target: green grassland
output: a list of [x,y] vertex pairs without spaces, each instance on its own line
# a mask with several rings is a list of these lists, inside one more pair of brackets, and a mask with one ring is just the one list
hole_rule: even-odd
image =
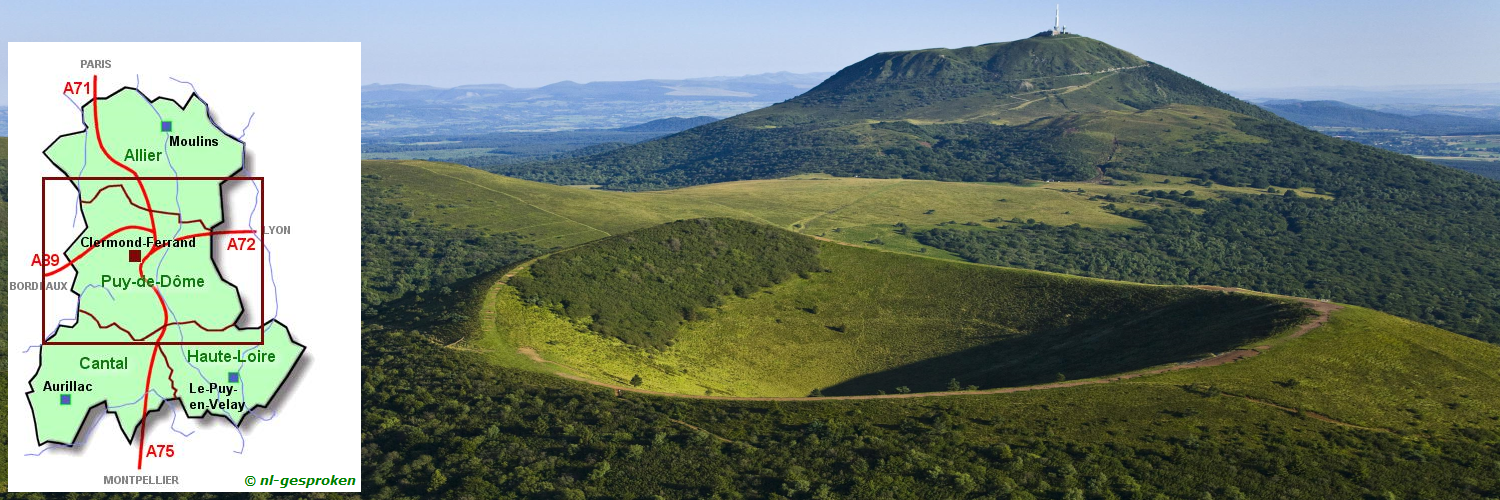
[[[1333,421],[1308,418],[1299,427],[1329,431],[1344,423],[1405,437],[1409,442],[1418,437],[1468,435],[1493,445],[1500,445],[1500,355],[1500,347],[1366,309],[1351,306],[1332,312],[1330,323],[1254,357],[1219,366],[1163,373],[1096,386],[1069,387],[1032,392],[951,397],[940,400],[885,400],[857,403],[821,404],[822,409],[849,412],[859,407],[864,418],[882,419],[895,408],[963,408],[964,414],[983,415],[1003,428],[1006,421],[1030,418],[1024,412],[1042,410],[1038,418],[1053,419],[1081,411],[1106,429],[1129,430],[1136,440],[1149,434],[1143,430],[1171,421],[1158,416],[1138,415],[1142,420],[1132,421],[1127,412],[1108,418],[1132,401],[1160,414],[1192,408],[1242,413],[1236,425],[1253,426],[1247,422],[1281,419],[1287,409],[1256,416],[1269,403],[1326,416]],[[1054,427],[1053,431],[1076,436],[1094,434],[1092,440],[1120,435],[1085,426],[1074,428]],[[1193,394],[1192,398],[1179,398],[1177,394]],[[748,437],[725,432],[731,438]],[[1095,405],[1113,410],[1089,409]]]
[[[828,272],[788,281],[741,299],[731,298],[682,326],[668,348],[643,348],[589,331],[584,323],[566,319],[543,306],[525,305],[511,285],[496,284],[480,317],[488,331],[467,346],[490,352],[514,367],[519,347],[531,348],[546,359],[593,379],[623,384],[640,375],[644,388],[668,392],[746,396],[803,396],[818,388],[829,395],[890,393],[903,386],[915,391],[940,391],[952,378],[983,389],[1054,381],[1060,372],[1071,378],[1087,378],[1205,357],[1261,340],[1302,320],[1302,306],[1279,300],[1185,288],[1138,285],[958,263],[824,243],[819,256]],[[572,260],[626,243],[615,237],[560,254],[556,258]],[[621,301],[651,303],[658,298],[622,293]],[[677,276],[678,287],[693,280],[712,280],[714,276]],[[519,269],[512,280],[534,280],[527,269]],[[613,264],[594,273],[623,272]]]
[[[874,179],[805,174],[784,179],[743,181],[652,192],[620,192],[545,184],[496,175],[455,164],[420,161],[364,161],[363,170],[371,185],[396,187],[394,198],[381,201],[402,205],[420,219],[460,228],[477,228],[494,234],[511,233],[540,248],[564,248],[623,232],[681,219],[708,217],[728,217],[762,223],[842,242],[916,253],[924,248],[895,225],[907,223],[908,233],[941,225],[955,227],[997,226],[1002,221],[1031,219],[1059,226],[1073,224],[1104,229],[1120,229],[1138,226],[1140,222],[1116,214],[1094,196],[1113,195],[1128,198],[1112,204],[1118,209],[1187,208],[1170,200],[1135,196],[1139,189],[1193,191],[1198,199],[1217,200],[1232,194],[1266,194],[1263,188],[1190,185],[1191,178],[1138,173],[1139,181],[1107,179],[1102,183],[1037,182],[1024,185],[1001,183],[965,183],[899,179]],[[952,257],[948,253],[927,247],[925,255]],[[1320,197],[1304,188],[1304,196]]]
[[1402,432],[1427,433],[1487,429],[1492,432],[1500,428],[1500,347],[1446,332],[1441,329],[1357,307],[1333,312],[1330,323],[1261,356],[1208,370],[1193,370],[1163,375],[1151,383],[1211,385],[1225,392],[1273,402],[1286,406],[1317,411],[1343,421]]
[[[869,469],[893,473],[903,465],[881,467],[871,455],[919,469],[954,456],[959,463],[984,465],[946,469],[953,474],[970,474],[989,491],[1025,490],[1045,499],[1097,479],[1130,477],[1162,488],[1172,498],[1238,498],[1240,490],[1249,498],[1487,498],[1499,490],[1496,450],[1500,445],[1499,347],[1365,309],[1349,307],[1332,313],[1332,323],[1257,356],[1227,365],[1148,376],[1109,384],[1003,394],[916,399],[789,403],[703,401],[681,407],[681,418],[726,439],[763,449],[775,445],[775,431],[798,428],[803,446],[836,448],[835,443],[866,443],[857,463],[869,458]],[[904,455],[867,436],[876,429],[896,429],[924,436],[921,456]],[[870,494],[887,489],[917,488],[931,482],[899,477],[852,481],[854,491]],[[1322,480],[1305,481],[1307,475],[1323,476]],[[959,490],[962,480],[946,483]]]

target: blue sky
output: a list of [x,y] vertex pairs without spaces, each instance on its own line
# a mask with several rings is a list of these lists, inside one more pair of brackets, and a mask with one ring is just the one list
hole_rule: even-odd
[[[786,1],[716,2],[692,1],[539,2],[401,1],[341,2],[338,6],[306,1],[224,2],[5,2],[0,13],[0,34],[8,41],[363,41],[364,82],[448,85],[484,83],[536,86],[562,80],[587,81],[734,75],[778,71],[833,71],[876,52],[931,47],[955,47],[1023,38],[1051,26],[1054,1]],[[1500,29],[1500,1],[1403,2],[1399,1],[1331,2],[1074,1],[1063,3],[1063,20],[1072,30],[1104,41],[1223,89],[1303,86],[1437,84],[1500,82]]]

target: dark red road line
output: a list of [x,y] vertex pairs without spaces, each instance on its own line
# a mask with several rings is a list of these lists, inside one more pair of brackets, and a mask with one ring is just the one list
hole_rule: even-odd
[[44,345],[76,345],[99,346],[124,345],[152,345],[175,346],[196,346],[200,345],[213,346],[253,346],[264,345],[263,342],[245,341],[174,341],[148,342],[143,340],[138,342],[118,341],[48,341]]
[[[122,184],[111,184],[100,188],[94,192],[94,197],[81,200],[81,204],[91,204],[97,201],[98,197],[102,195],[106,190],[113,188],[119,188],[127,199],[127,203],[136,208],[145,211],[149,209],[136,203],[130,196]],[[180,220],[181,213],[157,210],[149,210],[158,214],[178,216]]]
[[[112,328],[117,329],[127,334],[134,342],[124,342],[124,344],[145,344],[146,339],[161,329],[154,330],[138,338],[131,332],[117,322],[113,322],[107,325],[103,324],[94,314],[79,309],[80,314],[89,316],[96,324],[101,331]],[[208,328],[195,319],[189,321],[175,321],[161,328],[166,328],[174,326],[181,326],[192,325],[204,332],[220,333],[230,330],[236,326],[232,322],[224,327],[216,328]],[[71,345],[101,345],[94,343],[84,343],[80,342]],[[47,344],[69,345],[68,343],[58,342],[51,342]]]

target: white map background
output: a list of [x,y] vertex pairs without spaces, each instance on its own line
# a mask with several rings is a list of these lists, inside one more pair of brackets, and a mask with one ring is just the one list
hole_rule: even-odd
[[[11,281],[36,280],[40,270],[30,266],[32,255],[40,251],[40,177],[61,175],[41,153],[57,136],[83,129],[78,110],[62,93],[64,81],[87,81],[97,74],[103,97],[123,86],[137,87],[150,97],[168,97],[183,102],[196,88],[222,129],[244,139],[249,156],[248,175],[266,177],[266,225],[291,225],[292,234],[267,236],[268,270],[265,317],[282,321],[308,350],[271,406],[238,430],[222,418],[187,419],[175,403],[148,418],[147,445],[173,444],[174,458],[147,459],[143,471],[135,468],[137,448],[124,440],[112,415],[87,420],[82,444],[73,448],[38,447],[26,394],[38,360],[36,348],[43,328],[39,291],[8,292],[8,481],[11,491],[285,491],[275,487],[245,487],[245,476],[360,476],[360,231],[359,216],[360,45],[353,43],[9,43],[10,137],[8,269]],[[47,193],[48,253],[59,253],[73,240],[72,215],[77,194],[64,182],[51,182]],[[220,261],[225,277],[241,288],[252,316],[259,300],[257,261]],[[178,475],[180,485],[108,486],[102,477],[121,474]],[[57,290],[47,297],[49,326],[76,313],[76,295]],[[225,199],[234,228],[246,225],[252,189],[236,189]],[[110,59],[111,69],[80,69],[83,59]],[[313,489],[358,491],[358,485]],[[73,96],[80,105],[88,96]],[[71,278],[71,271],[53,278]]]

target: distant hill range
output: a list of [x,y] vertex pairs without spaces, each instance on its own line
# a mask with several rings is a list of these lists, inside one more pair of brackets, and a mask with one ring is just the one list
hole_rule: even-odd
[[719,120],[709,116],[699,116],[690,118],[672,117],[659,119],[636,125],[617,128],[616,130],[624,132],[656,132],[675,133]]
[[1235,96],[1249,100],[1282,99],[1314,100],[1336,100],[1366,107],[1378,108],[1388,105],[1404,104],[1434,106],[1500,106],[1500,83],[1471,84],[1408,85],[1394,86],[1341,86],[1244,89],[1229,91]]
[[1292,99],[1310,101],[1338,101],[1373,110],[1408,116],[1431,114],[1466,116],[1474,118],[1500,119],[1500,83],[1483,84],[1458,84],[1361,87],[1357,86],[1301,87],[1233,90],[1229,92],[1237,97],[1255,102]]
[[1366,129],[1395,130],[1425,135],[1500,133],[1500,120],[1443,114],[1423,114],[1410,116],[1373,110],[1333,100],[1308,101],[1296,100],[1271,100],[1260,103],[1261,106],[1287,119],[1302,125],[1312,127],[1342,127]]
[[675,80],[661,79],[580,83],[564,81],[536,88],[517,88],[502,84],[467,85],[448,88],[403,84],[370,84],[362,87],[362,103],[411,100],[463,102],[519,102],[541,100],[568,100],[585,99],[608,100],[700,100],[779,101],[788,99],[815,86],[831,74],[827,73],[799,73],[780,72],[736,77],[713,77]]
[[4,136],[8,137],[8,109],[5,107],[0,107],[0,136]]
[[362,87],[364,135],[368,138],[468,135],[494,132],[610,129],[673,116],[705,116],[725,117],[768,106],[801,94],[827,78],[831,73],[793,73],[781,72],[747,76],[578,83],[566,81],[535,88],[517,88],[502,84],[467,85],[449,88],[404,84],[373,84]]

